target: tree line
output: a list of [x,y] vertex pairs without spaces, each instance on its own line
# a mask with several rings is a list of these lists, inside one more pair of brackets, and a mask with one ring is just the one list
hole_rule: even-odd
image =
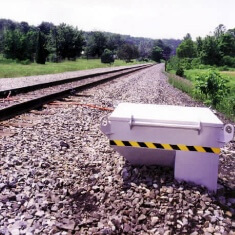
[[173,39],[153,40],[153,39],[137,37],[132,37],[128,35],[123,35],[99,31],[87,32],[82,31],[75,27],[63,23],[57,26],[52,23],[44,22],[37,26],[32,26],[25,22],[20,22],[20,23],[5,19],[0,19],[0,52],[5,58],[22,61],[36,62],[44,65],[46,61],[59,62],[67,59],[72,61],[81,56],[88,59],[91,58],[99,58],[104,57],[103,62],[108,63],[116,58],[122,59],[128,62],[137,58],[140,60],[147,60],[152,59],[158,62],[162,59],[169,59],[169,57],[175,53],[177,47],[181,41]]
[[183,69],[199,68],[201,65],[218,66],[230,67],[235,67],[235,28],[227,30],[223,24],[220,24],[214,31],[212,35],[208,35],[204,38],[200,37],[196,37],[196,41],[193,41],[190,34],[186,35],[181,43],[178,47],[176,51],[176,56],[171,58],[168,68],[178,70],[181,74]]

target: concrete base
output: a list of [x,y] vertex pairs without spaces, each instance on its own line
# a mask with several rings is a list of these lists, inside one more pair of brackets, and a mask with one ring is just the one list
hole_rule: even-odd
[[174,171],[175,179],[180,180],[182,180],[188,182],[192,182],[198,185],[202,185],[206,187],[211,191],[212,191],[216,192],[217,188],[218,170],[219,159],[219,155],[211,153],[186,152],[181,151],[177,151],[176,153],[175,162],[175,167]]

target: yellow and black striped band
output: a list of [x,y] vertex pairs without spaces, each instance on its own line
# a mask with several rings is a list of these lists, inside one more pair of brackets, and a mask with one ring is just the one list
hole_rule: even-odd
[[211,153],[220,154],[220,148],[210,147],[195,146],[191,146],[180,144],[175,145],[171,144],[154,143],[150,142],[142,142],[130,141],[114,140],[110,140],[110,145],[114,146],[125,147],[138,147],[142,148],[159,149],[170,150],[189,151],[194,151],[198,152]]

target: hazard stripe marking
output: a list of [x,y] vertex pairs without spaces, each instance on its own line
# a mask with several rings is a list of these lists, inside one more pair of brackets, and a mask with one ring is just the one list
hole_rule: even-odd
[[214,153],[219,154],[220,154],[220,148],[211,148]]
[[189,151],[189,150],[186,145],[178,144],[177,146],[179,147],[181,151]]
[[138,143],[134,141],[130,141],[131,146],[134,147],[140,147]]
[[137,143],[141,146],[139,147],[146,147],[147,149],[147,145],[143,142],[139,142]]
[[204,148],[206,152],[212,152],[213,154],[213,150],[211,148],[205,147]]
[[190,150],[188,151],[198,151],[193,147],[195,146],[188,146],[186,147]]
[[125,146],[133,146],[128,142],[130,141],[122,141]]
[[153,144],[157,147],[155,148],[164,149],[164,147],[160,144],[154,143]]
[[125,146],[123,142],[118,140],[115,140],[113,141],[114,145],[121,146]]
[[[206,152],[204,148],[200,146],[194,146],[197,151],[200,152]],[[220,152],[220,149],[219,150]]]
[[220,154],[220,148],[209,147],[197,146],[189,146],[181,144],[176,145],[170,144],[164,144],[148,142],[127,141],[115,140],[110,140],[110,145],[114,146],[125,147],[123,146],[130,147],[137,147],[155,149],[174,150],[186,151],[203,152],[211,153]]
[[164,149],[169,150],[173,150],[171,146],[168,144],[160,144],[162,145]]
[[171,145],[172,149],[175,150],[180,150],[180,148],[176,145]]
[[147,148],[156,149],[156,145],[155,147],[154,143],[149,142],[145,142],[145,143],[147,146]]

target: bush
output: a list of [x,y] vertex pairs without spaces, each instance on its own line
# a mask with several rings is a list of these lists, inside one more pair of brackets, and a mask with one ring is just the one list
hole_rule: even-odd
[[177,70],[178,66],[179,68],[180,62],[180,61],[178,57],[174,56],[172,56],[167,62],[167,71],[173,70]]
[[192,69],[192,67],[191,63],[192,59],[190,58],[182,58],[184,59],[180,59],[180,65],[182,68],[187,70]]
[[195,82],[195,91],[194,89],[195,95],[201,96],[208,104],[212,104],[215,108],[223,99],[223,98],[227,96],[229,92],[229,88],[227,85],[228,81],[221,76],[217,71],[213,70],[206,74],[202,74],[196,77]]
[[177,75],[181,77],[185,76],[184,75],[184,69],[182,67],[179,67],[178,69],[177,67],[176,74]]
[[110,64],[114,62],[114,57],[112,51],[111,51],[107,49],[106,48],[101,56],[101,62],[104,63],[109,63]]
[[231,118],[231,120],[235,121],[235,97],[227,97],[225,98],[221,101],[217,107],[218,110],[224,113],[230,118]]
[[220,72],[221,71],[229,71],[229,67],[226,65],[223,66],[218,68]]
[[134,62],[131,60],[138,58],[139,54],[137,46],[130,44],[126,43],[121,46],[117,52],[117,55],[119,59],[124,60],[125,60],[126,63],[130,62]]
[[191,64],[192,68],[197,69],[198,69],[201,64],[201,62],[199,58],[193,58],[191,62]]
[[163,59],[163,52],[162,48],[161,48],[157,46],[155,46],[152,51],[151,54],[151,59],[156,62],[159,63],[161,62],[161,59]]
[[226,65],[230,67],[235,67],[235,58],[230,56],[224,56],[222,60],[222,62],[225,66]]

